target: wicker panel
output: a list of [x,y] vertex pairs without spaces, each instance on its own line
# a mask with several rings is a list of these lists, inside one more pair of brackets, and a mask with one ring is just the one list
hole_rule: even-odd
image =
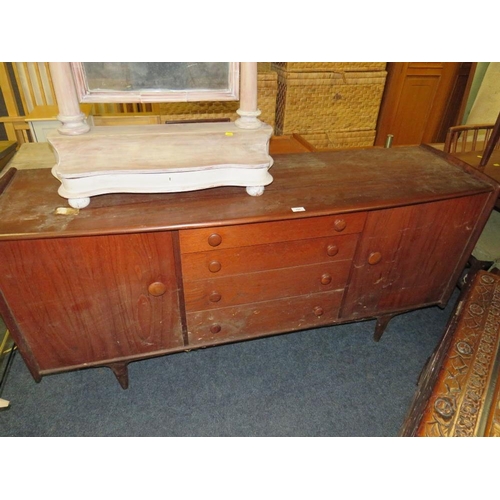
[[305,134],[300,134],[303,138],[318,150],[345,149],[363,147],[369,147],[373,146],[375,140],[376,132],[375,130],[360,130],[352,131],[334,130]]
[[287,71],[300,72],[320,72],[324,71],[329,72],[364,71],[382,71],[386,69],[386,62],[274,62],[271,63],[273,68]]
[[[159,103],[159,111],[163,122],[168,121],[174,121],[204,119],[221,119],[228,118],[232,121],[236,120],[238,116],[236,112],[239,107],[239,102],[235,101],[227,101],[215,102],[209,101],[207,102],[187,102]],[[273,71],[258,73],[258,106],[261,111],[260,120],[274,127],[275,123],[276,102],[277,94],[277,73]]]
[[316,132],[327,130],[368,130],[375,129],[387,73],[383,71],[377,72],[325,73],[301,73],[278,71],[278,89],[276,115],[276,134],[280,135],[285,134]]

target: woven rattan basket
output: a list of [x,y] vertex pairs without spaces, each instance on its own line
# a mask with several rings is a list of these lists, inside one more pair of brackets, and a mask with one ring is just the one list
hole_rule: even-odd
[[373,146],[375,140],[376,132],[375,130],[359,130],[349,131],[335,130],[333,131],[326,131],[314,133],[302,134],[300,136],[313,146],[318,151],[326,150],[355,148],[362,147],[369,147]]
[[[158,106],[161,117],[161,122],[174,121],[225,119],[235,120],[239,117],[236,112],[239,107],[239,101],[224,101],[218,102],[208,101],[206,102],[182,102],[162,103]],[[265,71],[258,74],[258,106],[261,111],[260,120],[274,127],[275,125],[275,117],[277,93],[277,73],[274,71]]]
[[302,72],[335,72],[358,71],[382,71],[386,69],[386,62],[273,62],[271,64],[274,69],[280,69],[285,71]]
[[351,72],[343,73],[327,72],[305,73],[278,70],[278,88],[276,112],[276,135],[299,133],[318,132],[326,130],[370,130],[375,129],[387,73],[383,71],[373,72]]
[[258,62],[257,65],[258,69],[258,73],[262,73],[271,71],[272,69],[272,64],[274,63],[268,62]]

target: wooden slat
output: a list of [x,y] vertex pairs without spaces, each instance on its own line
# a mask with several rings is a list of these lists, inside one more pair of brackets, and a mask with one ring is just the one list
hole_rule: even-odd
[[31,112],[36,106],[53,105],[55,102],[55,95],[49,69],[48,68],[48,63],[42,62],[19,62],[14,64],[14,71],[25,111],[27,113]]
[[0,117],[0,123],[4,123],[5,128],[8,140],[18,142],[16,143],[22,144],[26,142],[30,142],[30,137],[28,133],[29,129],[29,125],[24,121],[24,117]]
[[15,97],[14,90],[7,68],[7,63],[3,62],[0,65],[0,86],[6,106],[8,115],[11,116],[19,116],[20,114],[18,106]]
[[452,127],[448,131],[444,147],[444,152],[455,153],[459,153],[469,151],[479,151],[483,150],[491,135],[494,124],[476,124],[474,125],[463,125]]
[[40,70],[41,75],[42,73],[42,79],[45,93],[48,105],[55,105],[56,103],[55,92],[51,76],[48,62],[44,62],[42,63],[38,63]]
[[28,66],[29,84],[33,92],[35,99],[35,106],[40,105],[46,105],[46,102],[42,87],[42,83],[40,73],[38,67],[38,63],[29,63]]
[[27,82],[26,69],[26,63],[14,63],[13,66],[15,77],[20,91],[20,95],[25,114],[29,112],[34,108],[32,91],[30,91],[29,86]]

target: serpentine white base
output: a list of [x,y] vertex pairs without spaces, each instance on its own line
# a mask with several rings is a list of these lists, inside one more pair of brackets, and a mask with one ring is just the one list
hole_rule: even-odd
[[115,127],[93,127],[88,134],[77,136],[63,136],[54,131],[47,137],[56,155],[57,163],[52,169],[52,174],[62,182],[57,193],[68,200],[72,208],[83,208],[90,204],[90,197],[110,193],[153,193],[191,191],[221,186],[243,186],[250,196],[260,196],[273,179],[268,171],[274,162],[268,154],[272,128],[264,123],[259,129],[251,130],[240,129],[233,123],[211,123],[206,124],[156,125]]

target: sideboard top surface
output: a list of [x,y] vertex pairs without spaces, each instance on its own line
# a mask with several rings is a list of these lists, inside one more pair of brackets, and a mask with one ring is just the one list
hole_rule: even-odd
[[110,194],[93,197],[89,206],[79,211],[68,210],[67,201],[56,193],[60,182],[51,175],[50,168],[35,168],[27,170],[17,170],[0,195],[0,239],[12,239],[123,233],[200,227],[282,220],[391,207],[492,191],[499,188],[487,178],[441,152],[425,146],[406,146],[387,149],[375,148],[312,153],[275,155],[274,164],[270,171],[274,179],[261,197],[251,197],[240,187],[224,187],[181,193],[151,194]]

